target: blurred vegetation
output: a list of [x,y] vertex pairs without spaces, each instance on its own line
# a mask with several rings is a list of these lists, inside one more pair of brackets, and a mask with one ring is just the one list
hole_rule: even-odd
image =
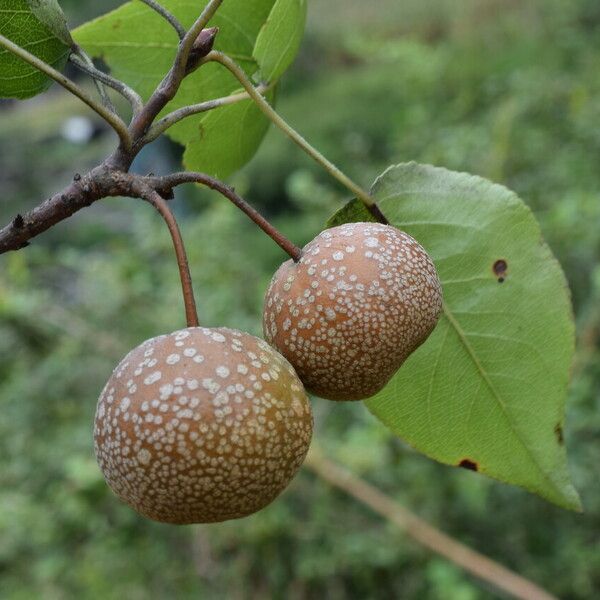
[[[600,343],[600,69],[600,5],[594,0],[462,0],[383,0],[369,4],[355,0],[311,0],[309,26],[302,53],[279,93],[279,110],[319,148],[365,186],[389,164],[413,159],[482,175],[513,188],[536,211],[545,235],[566,270],[574,297],[579,343],[568,407],[566,437],[574,479],[587,511],[582,515],[566,513],[523,491],[429,461],[393,437],[358,404],[340,405],[315,399],[316,436],[329,453],[449,533],[538,582],[565,600],[600,598]],[[303,471],[279,500],[256,516],[214,526],[176,528],[146,521],[117,501],[103,482],[93,456],[91,426],[97,395],[120,357],[145,338],[183,326],[183,317],[177,273],[167,232],[153,210],[132,200],[111,199],[97,204],[35,240],[28,250],[0,257],[0,591],[1,599],[291,598],[400,598],[473,600],[494,597],[492,592],[419,547],[395,528]],[[188,245],[203,324],[232,326],[259,334],[262,297],[269,277],[283,257],[279,249],[224,200],[188,188],[174,202]],[[89,114],[55,89],[40,99],[0,107],[0,216],[3,222],[28,209],[109,152],[113,139],[100,123],[86,146],[67,141],[61,133],[69,116]],[[255,160],[233,179],[235,186],[299,244],[308,241],[347,195],[276,131],[271,131]],[[135,164],[139,171],[166,172],[180,160],[180,149],[165,143],[148,149]],[[73,24],[98,13],[98,2],[63,1]],[[119,3],[102,2],[102,11]]]

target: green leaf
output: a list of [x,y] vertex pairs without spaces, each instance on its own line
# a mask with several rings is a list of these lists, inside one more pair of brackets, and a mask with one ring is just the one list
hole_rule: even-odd
[[[63,13],[56,0],[5,0],[0,8],[0,34],[58,70],[62,70],[68,59],[72,42]],[[18,57],[0,47],[0,97],[24,99],[34,96],[46,90],[52,83],[51,79]]]
[[26,0],[31,11],[38,21],[46,25],[50,32],[66,46],[70,47],[74,43],[68,28],[66,18],[57,0]]
[[[255,152],[257,144],[262,140],[268,129],[269,122],[262,118],[262,113],[255,103],[250,100],[246,100],[215,111],[211,111],[198,125],[200,132],[198,139],[188,143],[184,155],[184,164],[187,169],[201,171],[217,177],[224,178],[251,159]],[[274,97],[274,93],[270,92],[265,97],[271,102]],[[205,140],[210,140],[210,151],[207,151]]]
[[[103,58],[115,76],[123,80],[147,98],[168,71],[175,56],[178,40],[175,32],[160,16],[140,2],[129,2],[118,9],[80,27],[74,33],[75,40],[94,56]],[[186,146],[186,167],[195,170],[208,168],[213,175],[224,177],[245,164],[257,150],[268,125],[267,118],[244,102],[241,108],[230,106],[187,118],[168,130],[169,137]],[[282,29],[264,26],[281,0],[226,0],[209,23],[220,28],[214,47],[233,58],[251,78],[257,76],[260,70],[258,59],[253,56],[259,33],[263,44],[271,45],[274,38],[295,31],[297,36],[302,35],[304,16],[295,10],[277,11]],[[240,88],[239,82],[221,65],[209,64],[203,66],[185,80],[175,99],[169,104],[164,113],[186,106],[234,93]],[[187,28],[196,20],[206,2],[175,0],[163,0],[162,4],[174,14]],[[293,58],[289,51],[275,72],[279,75]],[[248,126],[252,114],[251,127],[241,128],[238,119],[242,117]]]
[[281,76],[293,61],[299,49],[306,18],[306,0],[277,0],[257,39],[253,55],[260,67],[261,75],[265,81],[275,81]]
[[[576,510],[581,508],[578,494],[570,482],[562,433],[565,400],[574,349],[574,326],[570,297],[564,274],[543,239],[533,214],[513,192],[478,177],[411,163],[391,167],[376,182],[372,191],[388,221],[418,239],[434,260],[444,288],[444,315],[430,338],[405,363],[384,390],[367,401],[368,409],[393,431],[423,453],[443,463],[474,469],[504,482],[519,485],[563,507]],[[330,226],[349,221],[373,220],[358,201],[353,201],[332,218]]]

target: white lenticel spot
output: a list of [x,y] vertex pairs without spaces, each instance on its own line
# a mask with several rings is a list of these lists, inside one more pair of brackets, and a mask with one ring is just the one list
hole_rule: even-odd
[[161,386],[159,390],[160,395],[160,399],[163,400],[167,399],[172,393],[173,391],[173,385],[171,384],[166,384],[162,386]]
[[378,246],[379,245],[379,241],[374,237],[367,237],[365,241],[365,246],[369,247],[370,248],[374,248]]
[[224,366],[220,366],[216,368],[216,372],[219,377],[224,378],[228,377],[230,373],[229,369]]
[[149,451],[147,449],[143,448],[138,452],[137,457],[138,461],[143,465],[148,465],[151,459],[151,455]]
[[156,371],[144,379],[144,384],[146,385],[150,385],[155,383],[161,379],[162,375],[161,371]]
[[181,358],[179,354],[173,354],[169,355],[166,360],[166,364],[173,365],[179,362]]
[[333,259],[336,261],[341,261],[344,259],[344,255],[343,252],[339,251],[338,251],[333,254]]
[[184,356],[189,357],[193,357],[196,355],[197,351],[195,348],[186,348],[183,352]]

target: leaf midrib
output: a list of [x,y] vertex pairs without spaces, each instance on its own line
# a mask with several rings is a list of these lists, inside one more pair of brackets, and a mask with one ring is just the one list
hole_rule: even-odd
[[543,477],[558,494],[562,498],[564,495],[554,480],[550,478],[546,471],[541,466],[536,456],[531,450],[515,426],[513,418],[508,410],[505,402],[497,391],[467,338],[460,324],[446,303],[443,301],[443,311],[444,315],[456,332],[467,353],[475,365],[482,378],[499,406],[513,433]]

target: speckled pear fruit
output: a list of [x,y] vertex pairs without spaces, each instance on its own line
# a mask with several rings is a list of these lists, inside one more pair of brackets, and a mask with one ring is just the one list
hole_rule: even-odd
[[432,261],[421,245],[409,235],[391,226],[372,223],[349,223],[322,232],[303,249],[302,258],[296,263],[290,260],[283,264],[274,275],[266,294],[263,318],[264,336],[293,366],[308,390],[321,397],[336,400],[356,400],[368,398],[381,390],[411,353],[426,340],[435,327],[442,308],[442,295],[440,282]]
[[158,521],[177,524],[217,522],[246,516],[259,510],[274,500],[289,483],[304,460],[311,440],[313,423],[311,408],[302,384],[290,364],[263,340],[232,329],[198,327],[185,329],[148,340],[130,352],[113,372],[98,401],[94,431],[96,457],[107,483],[120,498],[141,514]]

